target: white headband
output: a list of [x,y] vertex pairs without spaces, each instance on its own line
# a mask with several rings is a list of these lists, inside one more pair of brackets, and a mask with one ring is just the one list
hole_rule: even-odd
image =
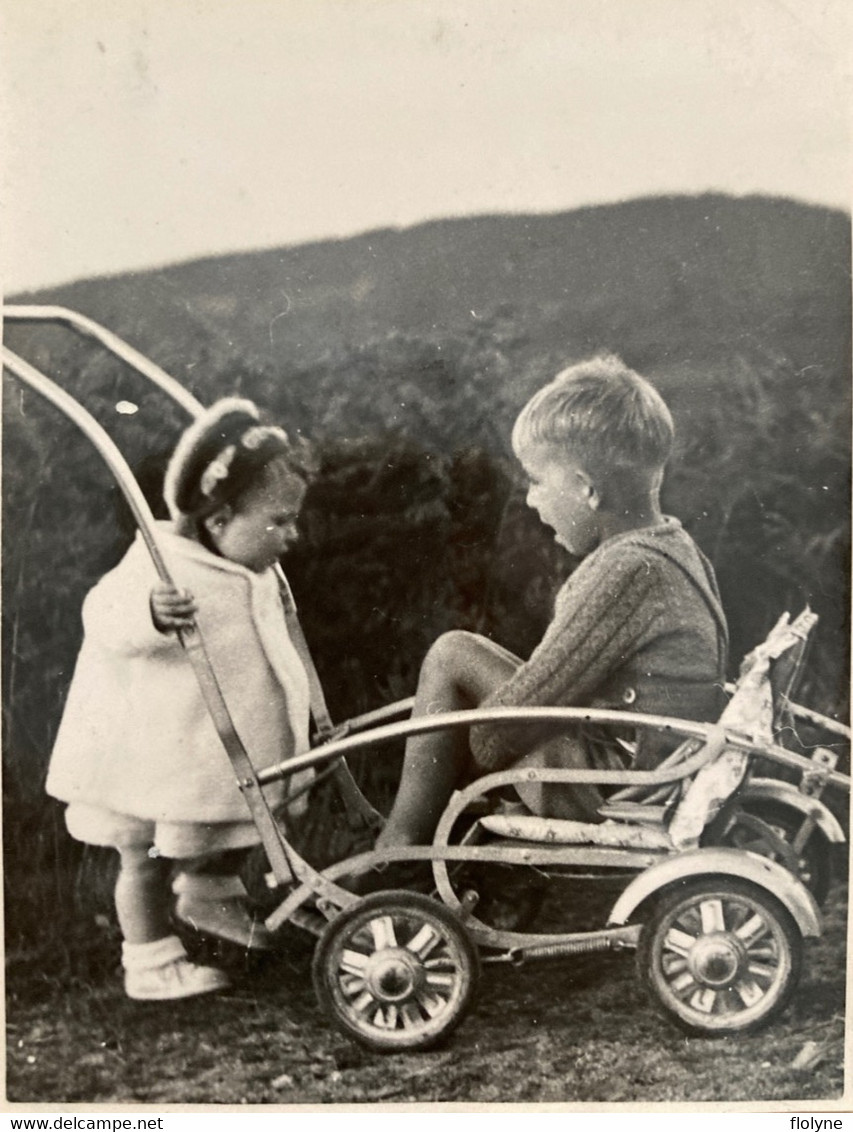
[[227,479],[238,445],[249,450],[257,450],[267,438],[276,437],[287,443],[288,435],[282,428],[275,426],[254,425],[247,429],[240,437],[237,443],[231,444],[224,448],[205,469],[199,480],[199,489],[204,496],[211,498],[218,483]]

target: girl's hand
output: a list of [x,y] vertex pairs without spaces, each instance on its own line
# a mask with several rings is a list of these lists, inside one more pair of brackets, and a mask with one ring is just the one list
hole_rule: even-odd
[[156,628],[163,633],[192,628],[193,617],[197,610],[197,606],[191,593],[186,590],[180,590],[173,585],[160,581],[151,589],[150,604],[152,620]]

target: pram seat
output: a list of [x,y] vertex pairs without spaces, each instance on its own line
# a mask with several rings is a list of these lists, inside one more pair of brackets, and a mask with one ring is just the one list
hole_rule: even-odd
[[749,751],[726,742],[727,734],[756,745],[773,744],[775,727],[784,710],[811,632],[818,618],[808,607],[792,622],[786,612],[761,644],[744,659],[734,692],[707,740],[686,739],[661,765],[672,770],[707,747],[708,759],[691,778],[648,790],[644,799],[642,787],[629,787],[611,796],[599,808],[600,823],[544,817],[529,813],[496,813],[481,818],[479,824],[486,831],[501,838],[565,845],[589,845],[674,852],[698,847],[704,829],[716,816],[725,802],[740,789],[749,772]]

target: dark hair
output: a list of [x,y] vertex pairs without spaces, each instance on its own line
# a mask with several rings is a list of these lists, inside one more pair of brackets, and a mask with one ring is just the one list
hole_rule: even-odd
[[191,520],[198,526],[202,520],[226,504],[237,507],[247,495],[265,482],[273,465],[284,466],[291,475],[307,483],[316,467],[311,446],[300,436],[293,441],[282,428],[262,423],[259,412],[251,402],[227,398],[205,412],[182,436],[171,459],[166,475],[164,494],[173,517]]

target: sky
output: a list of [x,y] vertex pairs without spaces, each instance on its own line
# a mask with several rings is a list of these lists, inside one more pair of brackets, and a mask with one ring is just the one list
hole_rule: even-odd
[[0,269],[6,292],[234,251],[285,245],[443,217],[502,212],[553,212],[662,192],[768,193],[848,209],[853,173],[851,158],[851,12],[849,0],[0,0],[0,131],[2,174]]

